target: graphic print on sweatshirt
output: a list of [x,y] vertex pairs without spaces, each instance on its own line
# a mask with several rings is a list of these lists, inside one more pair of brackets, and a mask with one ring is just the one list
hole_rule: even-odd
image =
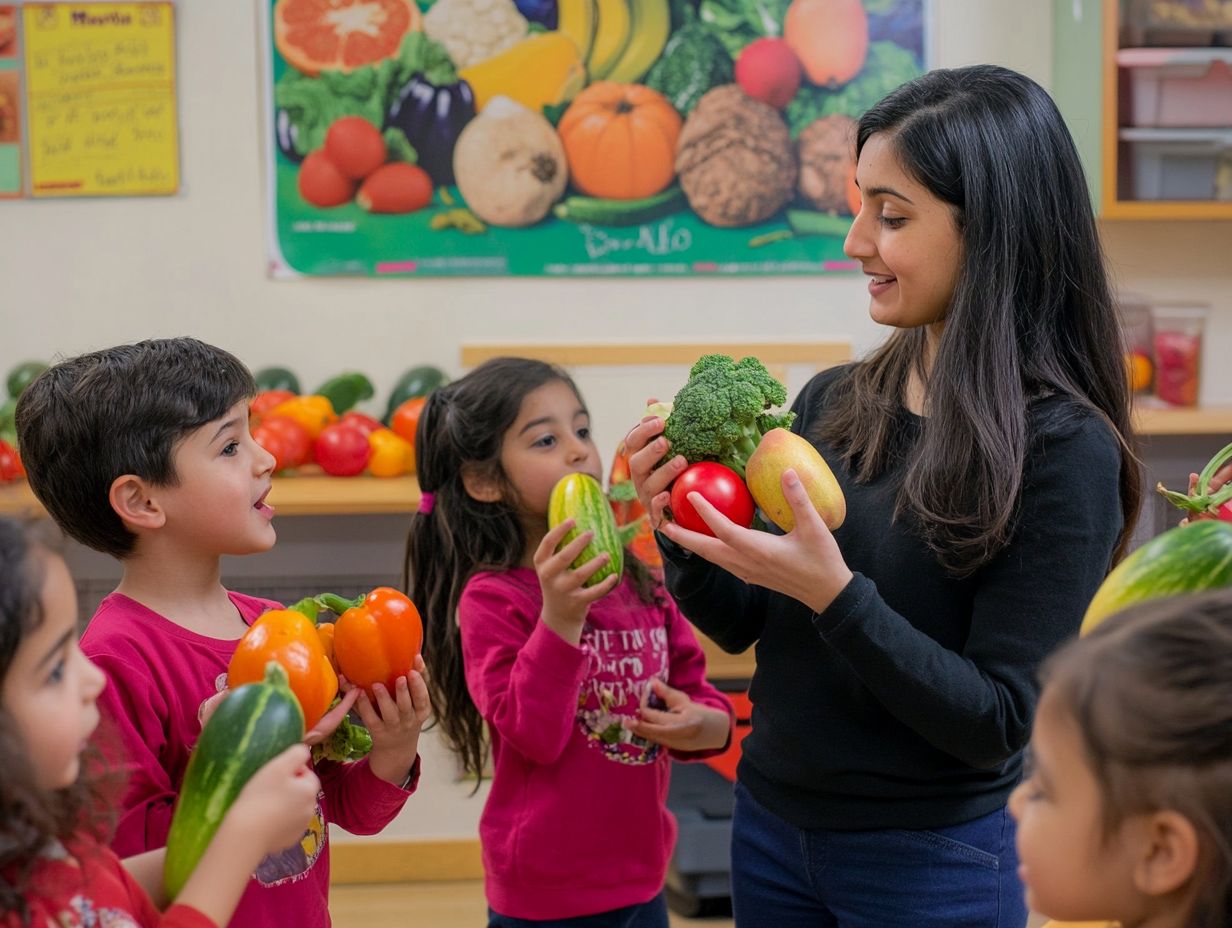
[[577,723],[589,746],[600,751],[610,760],[631,765],[650,764],[659,757],[661,746],[635,735],[623,727],[622,719],[634,717],[652,677],[668,682],[669,658],[666,628],[596,629],[587,624],[584,628],[581,641],[589,654],[587,673],[579,693]]

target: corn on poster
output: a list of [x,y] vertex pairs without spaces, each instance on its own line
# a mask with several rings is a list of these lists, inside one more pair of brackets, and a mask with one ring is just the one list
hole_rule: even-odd
[[179,184],[178,132],[174,64],[174,8],[170,2],[31,4],[23,6],[31,194],[35,197],[163,195],[177,192]]
[[323,0],[267,0],[270,263],[274,275],[450,275],[647,276],[713,274],[813,274],[854,269],[841,248],[858,200],[852,153],[855,119],[882,96],[926,68],[926,0]]

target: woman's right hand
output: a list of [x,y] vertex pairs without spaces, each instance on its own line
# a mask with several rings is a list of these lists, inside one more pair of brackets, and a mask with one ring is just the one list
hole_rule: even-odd
[[625,445],[628,456],[630,476],[652,528],[658,530],[670,498],[668,488],[674,479],[687,468],[687,460],[678,454],[660,464],[671,445],[662,434],[665,420],[657,416],[646,416],[625,436]]
[[300,743],[288,748],[261,767],[242,789],[226,815],[228,821],[241,824],[253,841],[259,843],[267,854],[273,854],[299,843],[315,812],[321,786],[318,778],[308,765],[310,750],[307,745]]

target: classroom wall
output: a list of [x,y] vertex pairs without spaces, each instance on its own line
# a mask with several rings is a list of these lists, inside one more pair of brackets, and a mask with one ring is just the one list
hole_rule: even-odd
[[[254,367],[282,363],[310,382],[349,367],[366,370],[383,395],[403,368],[431,362],[457,374],[459,346],[465,342],[683,340],[850,340],[859,354],[882,336],[868,320],[863,277],[646,280],[435,279],[274,281],[266,275],[260,76],[254,0],[179,0],[178,11],[183,191],[171,198],[6,203],[0,206],[0,370],[24,358],[50,358],[146,337],[191,334],[228,348]],[[1232,402],[1232,367],[1213,362],[1232,345],[1232,311],[1226,255],[1232,250],[1232,223],[1125,223],[1104,228],[1113,270],[1123,284],[1158,298],[1200,298],[1212,302],[1203,401]],[[936,0],[934,42],[940,67],[992,61],[1017,69],[1048,85],[1051,67],[1051,4],[1044,0]],[[426,737],[423,788],[384,836],[472,837],[482,802],[454,780],[452,763],[431,734]],[[349,539],[349,558],[397,567],[399,524],[386,518],[366,540],[354,525],[290,519],[281,521],[282,540],[336,567],[329,543]],[[618,390],[582,379],[595,420],[595,434],[605,457],[638,414],[645,398],[636,380]],[[76,563],[106,571],[106,561],[78,553]],[[243,572],[263,569],[256,560]]]

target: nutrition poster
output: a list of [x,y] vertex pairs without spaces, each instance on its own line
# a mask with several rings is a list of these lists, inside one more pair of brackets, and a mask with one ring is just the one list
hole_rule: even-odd
[[175,78],[174,6],[168,2],[25,4],[23,10],[30,187],[33,197],[162,195],[176,193],[180,183]]
[[813,274],[854,269],[841,250],[859,196],[853,182],[853,130],[858,116],[897,85],[924,72],[927,0],[332,0],[265,0],[268,157],[271,268],[276,275],[594,275]]

